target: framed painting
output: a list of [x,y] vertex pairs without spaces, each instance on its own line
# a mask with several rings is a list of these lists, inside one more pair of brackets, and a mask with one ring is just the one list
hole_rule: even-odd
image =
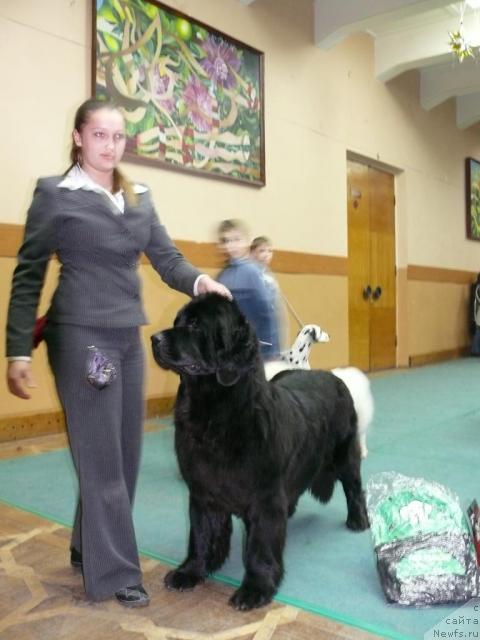
[[92,94],[99,98],[113,100],[123,111],[126,121],[127,143],[124,159],[256,186],[265,185],[265,165],[263,53],[155,0],[93,0]]
[[466,222],[467,238],[474,240],[480,240],[480,162],[472,158],[466,158]]

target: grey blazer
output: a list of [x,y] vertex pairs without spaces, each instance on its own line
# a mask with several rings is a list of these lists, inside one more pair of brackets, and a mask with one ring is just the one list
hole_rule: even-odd
[[47,316],[54,322],[113,328],[131,327],[147,323],[140,296],[140,282],[137,272],[137,264],[142,251],[146,254],[155,269],[169,286],[192,296],[195,280],[200,274],[177,250],[158,218],[148,191],[139,195],[136,206],[126,205],[124,215],[113,213],[113,204],[106,195],[81,189],[71,190],[58,186],[65,176],[42,178],[37,184],[27,218],[23,243],[19,251],[17,264],[13,277],[7,324],[7,356],[29,356],[32,349],[33,331],[39,298],[44,281],[47,264],[52,254],[56,253],[61,264],[59,281]]

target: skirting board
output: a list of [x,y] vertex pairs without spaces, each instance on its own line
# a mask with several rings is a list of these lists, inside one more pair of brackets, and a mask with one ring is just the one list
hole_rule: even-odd
[[455,359],[468,356],[469,354],[469,347],[460,347],[458,348],[423,354],[415,355],[409,357],[409,366],[411,367],[418,366]]
[[[52,434],[65,432],[65,423],[63,413],[59,410],[43,413],[29,414],[0,418],[0,442],[6,442]],[[151,418],[168,414],[172,412],[175,400],[175,396],[168,396],[164,397],[151,397],[146,400],[146,418]]]

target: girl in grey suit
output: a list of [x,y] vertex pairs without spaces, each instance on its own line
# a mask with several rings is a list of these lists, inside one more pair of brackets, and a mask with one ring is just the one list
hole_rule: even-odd
[[[27,217],[24,238],[13,277],[7,328],[8,385],[11,392],[22,398],[30,398],[27,387],[34,386],[30,363],[34,327],[38,303],[49,259],[55,252],[61,264],[59,281],[50,306],[45,334],[49,359],[61,403],[65,413],[71,451],[79,482],[79,497],[71,541],[71,563],[82,568],[86,593],[93,601],[114,597],[125,606],[146,606],[150,599],[143,586],[132,518],[132,509],[139,466],[143,417],[143,352],[138,327],[146,322],[140,298],[140,284],[136,268],[142,251],[146,254],[154,267],[168,285],[189,295],[212,291],[231,297],[227,289],[190,265],[173,245],[165,229],[158,219],[147,187],[129,184],[116,167],[125,149],[124,119],[120,111],[110,103],[88,100],[76,111],[70,168],[64,176],[39,179]],[[101,390],[87,381],[86,368],[92,345],[106,358],[111,377],[110,384]]]

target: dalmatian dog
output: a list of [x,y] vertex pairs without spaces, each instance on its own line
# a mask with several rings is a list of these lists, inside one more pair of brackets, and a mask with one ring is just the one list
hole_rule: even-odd
[[272,379],[279,372],[290,369],[310,369],[309,358],[312,345],[317,342],[329,342],[330,339],[328,333],[319,326],[314,324],[303,325],[291,348],[281,353],[279,359],[265,362],[265,371],[267,380]]
[[296,339],[290,350],[286,351],[281,354],[281,360],[293,368],[298,369],[310,369],[309,358],[312,345],[317,342],[324,343],[330,340],[328,333],[319,326],[312,324],[304,326],[298,334]]
[[[358,420],[358,438],[362,459],[368,455],[368,450],[366,440],[368,429],[373,419],[374,411],[374,402],[369,379],[360,369],[353,367],[332,368],[332,373],[343,380],[349,390],[353,400]],[[266,377],[268,381],[282,371],[294,369],[310,369],[309,358],[313,343],[324,343],[330,340],[328,333],[318,325],[310,324],[303,326],[290,350],[282,352],[279,360],[269,361],[264,363]]]

